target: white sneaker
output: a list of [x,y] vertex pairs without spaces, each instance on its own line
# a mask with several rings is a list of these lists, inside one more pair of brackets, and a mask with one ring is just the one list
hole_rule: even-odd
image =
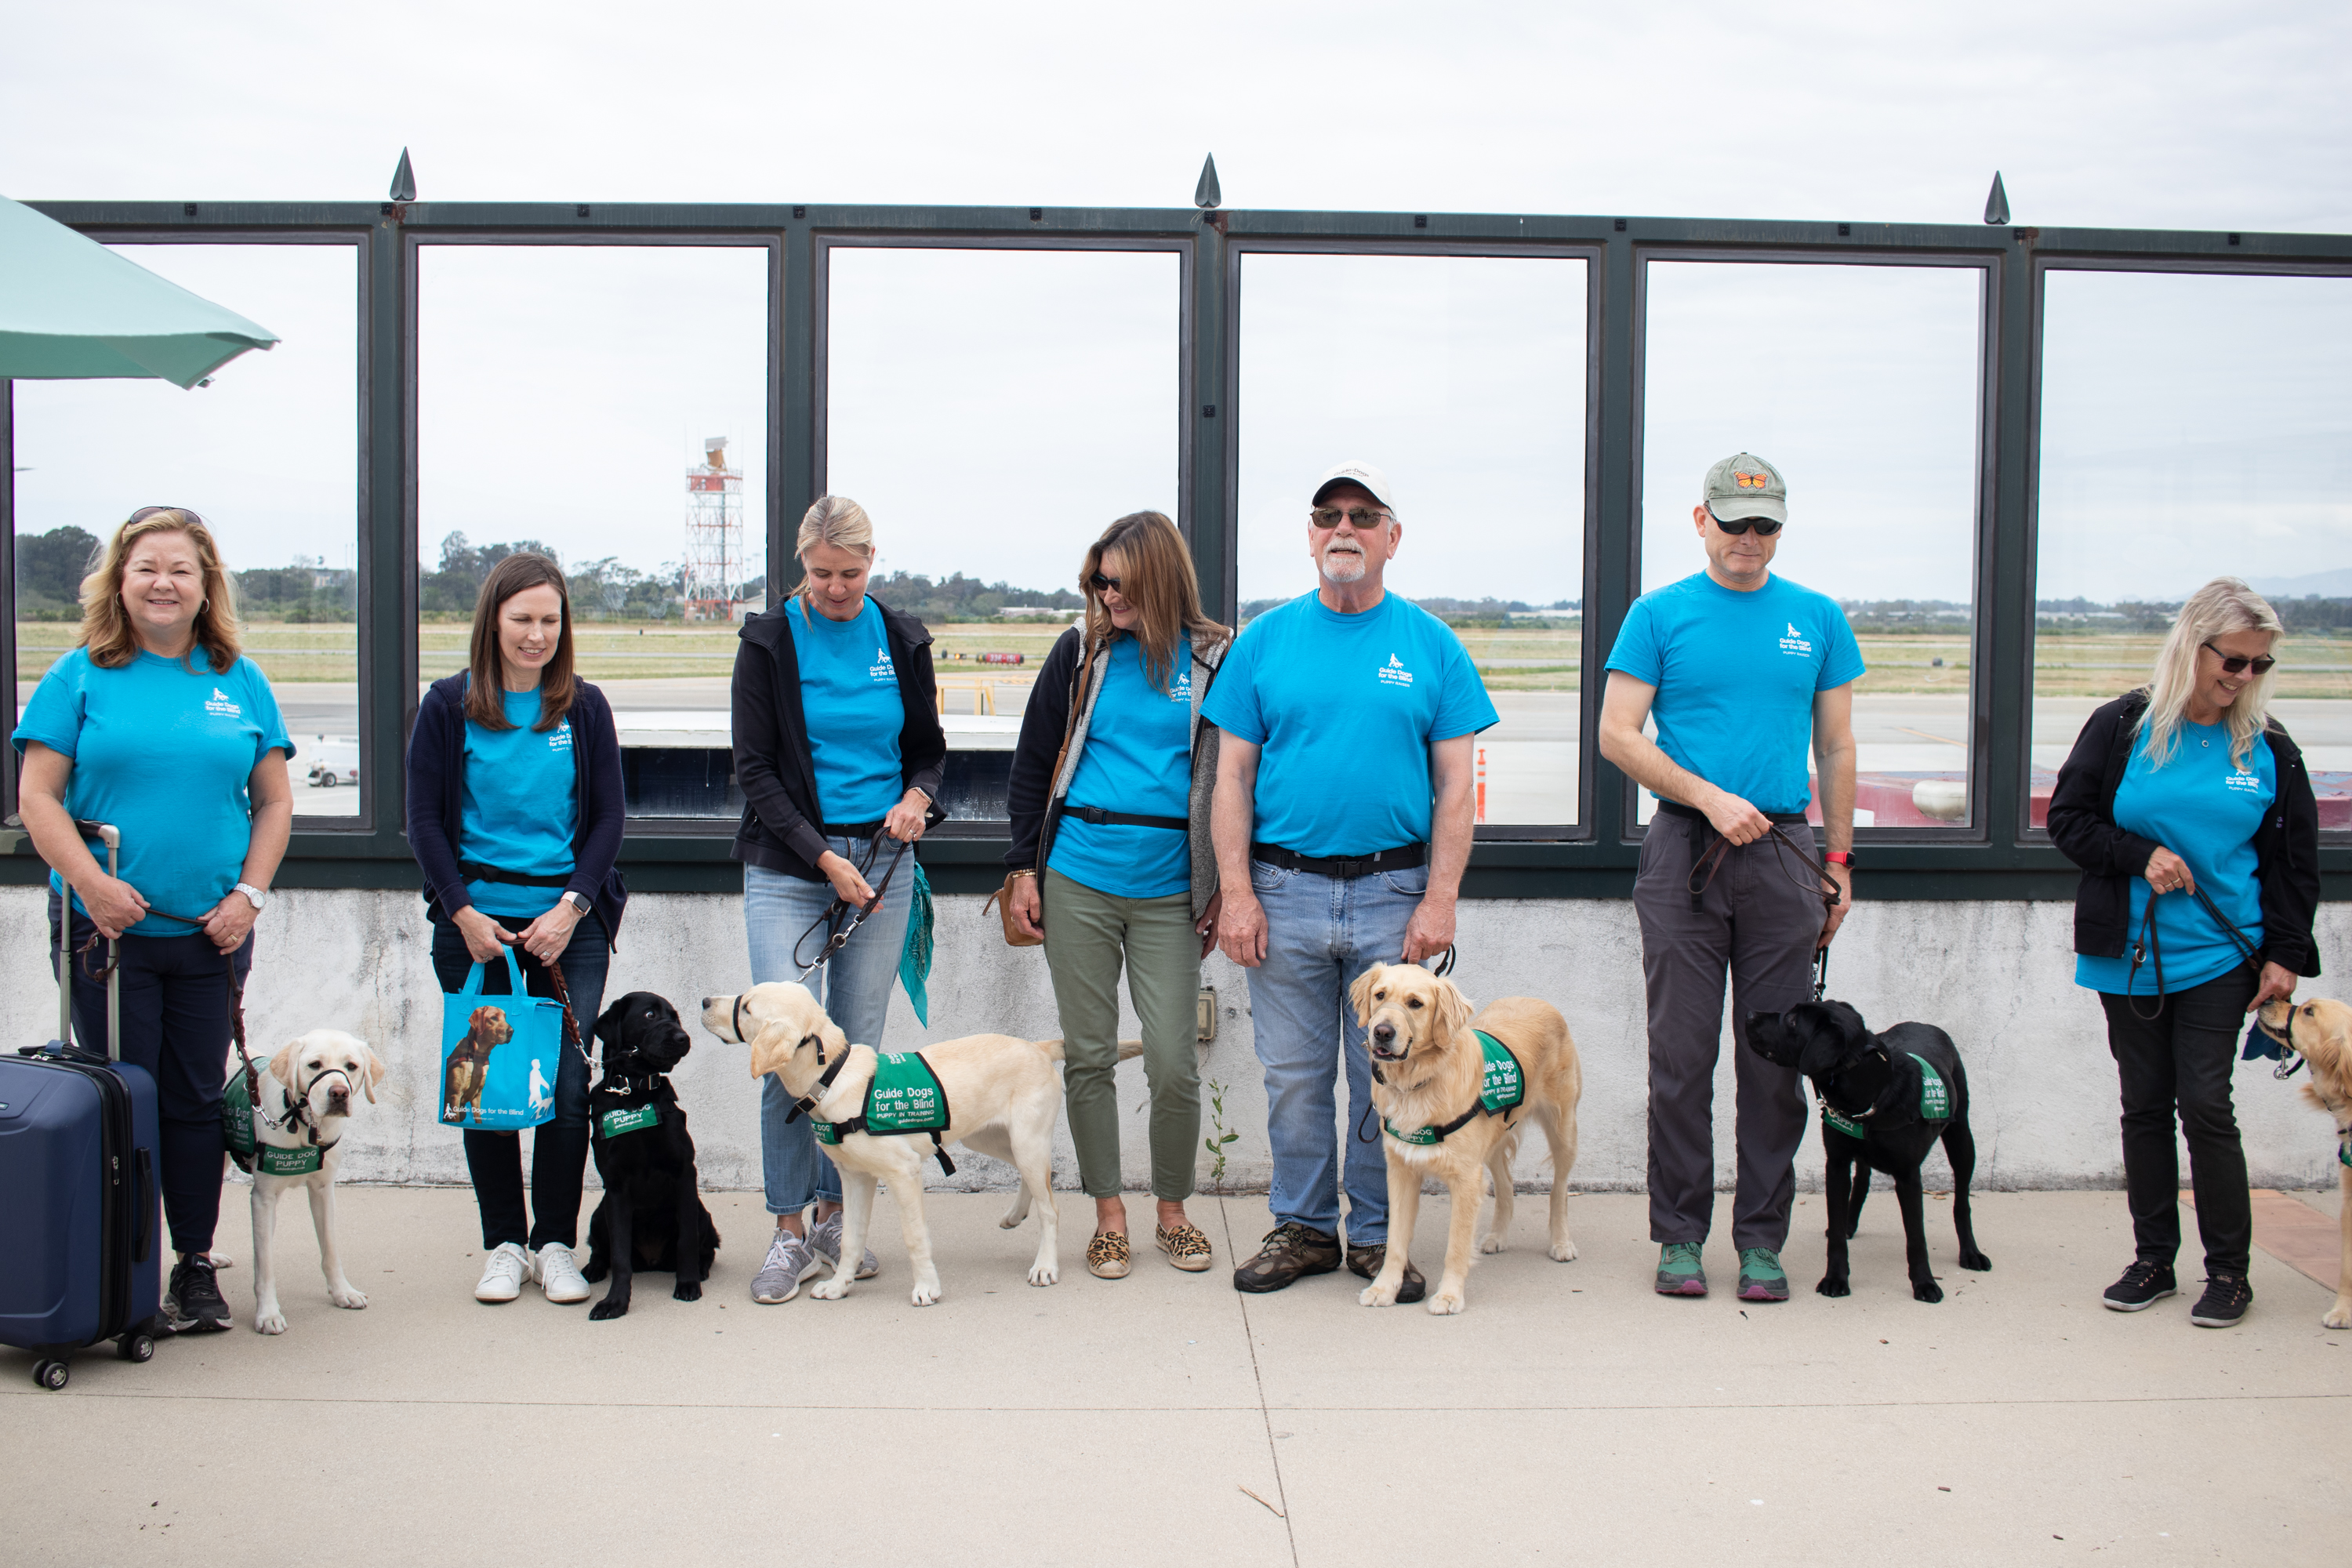
[[574,1259],[571,1248],[561,1244],[551,1244],[538,1250],[533,1259],[533,1270],[548,1301],[560,1304],[573,1304],[586,1300],[592,1291]]
[[519,1244],[506,1242],[488,1253],[476,1292],[478,1300],[488,1302],[506,1302],[517,1299],[523,1280],[530,1275],[530,1262],[524,1248]]

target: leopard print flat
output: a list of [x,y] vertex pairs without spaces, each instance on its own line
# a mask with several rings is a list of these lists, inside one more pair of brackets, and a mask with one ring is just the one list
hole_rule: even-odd
[[1171,1266],[1185,1271],[1196,1272],[1207,1270],[1213,1263],[1212,1247],[1207,1237],[1193,1225],[1187,1223],[1172,1228],[1155,1226],[1155,1242],[1159,1248],[1167,1254]]
[[1086,1255],[1088,1271],[1099,1279],[1118,1279],[1129,1275],[1130,1265],[1129,1238],[1123,1232],[1097,1233],[1088,1243]]

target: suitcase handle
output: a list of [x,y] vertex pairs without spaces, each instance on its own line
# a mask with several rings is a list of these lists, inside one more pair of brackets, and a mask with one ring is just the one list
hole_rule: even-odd
[[155,1239],[155,1215],[158,1205],[152,1151],[144,1146],[136,1150],[135,1165],[137,1180],[136,1211],[137,1222],[132,1255],[133,1262],[143,1263],[149,1259]]

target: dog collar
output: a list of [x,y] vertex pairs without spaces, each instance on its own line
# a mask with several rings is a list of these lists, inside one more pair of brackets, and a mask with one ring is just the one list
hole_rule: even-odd
[[[795,1099],[786,1119],[787,1126],[804,1113],[813,1117],[815,1107],[838,1077],[849,1058],[851,1053],[846,1047],[841,1056],[826,1066],[807,1094]],[[814,1039],[818,1043],[822,1063],[824,1047],[822,1037],[814,1031],[796,1041],[795,1049]]]
[[737,1039],[741,1040],[745,1038],[741,1026],[741,1013],[746,994],[739,993],[734,999],[731,1011],[730,1026]]

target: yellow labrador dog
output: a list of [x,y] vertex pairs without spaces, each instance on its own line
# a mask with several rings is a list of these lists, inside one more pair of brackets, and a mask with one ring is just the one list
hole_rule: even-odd
[[[1027,1278],[1036,1287],[1058,1280],[1058,1215],[1050,1187],[1052,1138],[1063,1095],[1055,1066],[1063,1059],[1060,1040],[1036,1042],[1005,1035],[979,1035],[924,1047],[921,1053],[945,1098],[951,1121],[939,1131],[937,1145],[957,1142],[1015,1166],[1021,1186],[1000,1225],[1008,1230],[1023,1224],[1034,1202],[1040,1223],[1039,1245]],[[752,1077],[772,1073],[817,1122],[839,1126],[866,1119],[878,1061],[872,1047],[850,1044],[803,984],[770,982],[740,994],[704,998],[703,1024],[721,1039],[747,1041]],[[942,1295],[923,1208],[923,1163],[934,1155],[931,1137],[849,1130],[826,1150],[844,1178],[843,1258],[856,1259],[864,1253],[877,1180],[889,1182],[915,1277],[910,1300],[918,1307],[934,1304]],[[810,1289],[815,1300],[836,1300],[850,1293],[852,1270],[838,1269]],[[1121,1041],[1121,1059],[1140,1054],[1140,1041]]]
[[2336,1128],[2339,1187],[2342,1204],[2337,1296],[2322,1322],[2331,1329],[2352,1328],[2352,1006],[2330,999],[2295,1003],[2274,1000],[2264,1005],[2259,1016],[2264,1034],[2303,1054],[2309,1065],[2311,1079],[2301,1088],[2305,1101],[2331,1114]]
[[[256,1332],[275,1335],[287,1330],[275,1279],[273,1242],[278,1200],[289,1187],[306,1189],[331,1302],[356,1310],[367,1307],[367,1298],[349,1282],[341,1265],[335,1224],[334,1184],[340,1163],[342,1129],[360,1094],[372,1103],[386,1068],[367,1044],[342,1031],[317,1028],[288,1043],[257,1070],[259,1092],[254,1108],[255,1161],[250,1201],[255,1259]],[[242,1061],[233,1066],[233,1079],[242,1079]]]
[[[1372,1058],[1374,1104],[1382,1117],[1389,1184],[1390,1236],[1382,1269],[1359,1298],[1368,1307],[1393,1305],[1404,1277],[1423,1179],[1432,1176],[1445,1183],[1453,1203],[1443,1275],[1426,1302],[1430,1313],[1446,1315],[1463,1311],[1484,1174],[1492,1174],[1494,1205],[1491,1226],[1475,1250],[1495,1253],[1504,1247],[1515,1204],[1511,1161],[1529,1119],[1544,1127],[1554,1169],[1549,1212],[1550,1258],[1565,1263],[1578,1256],[1567,1225],[1568,1176],[1576,1157],[1580,1063],[1563,1016],[1544,1001],[1527,997],[1500,998],[1475,1016],[1454,984],[1412,963],[1370,969],[1352,984],[1350,997]],[[1481,1031],[1500,1046],[1499,1054],[1480,1039]]]

